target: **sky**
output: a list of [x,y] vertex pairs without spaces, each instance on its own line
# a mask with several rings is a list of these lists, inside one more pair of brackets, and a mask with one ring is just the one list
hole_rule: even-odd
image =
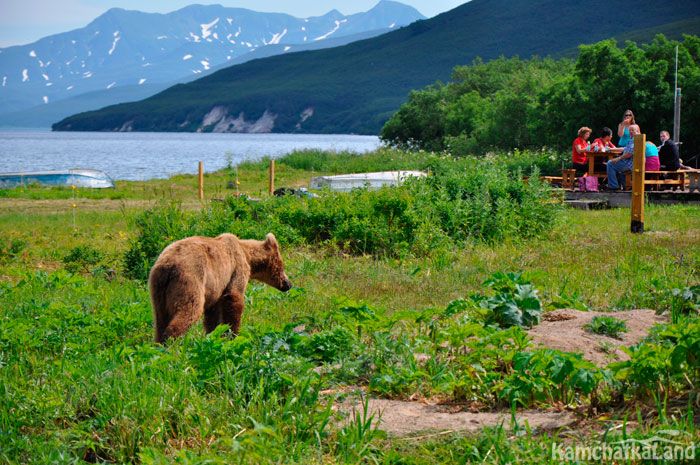
[[[296,17],[321,16],[334,8],[346,15],[369,10],[380,0],[220,0],[216,1],[194,0],[0,0],[0,48],[31,43],[43,37],[84,27],[95,18],[109,9],[115,7],[146,12],[169,13],[191,4],[220,4],[227,7],[245,8],[257,11],[286,13]],[[396,0],[415,8],[426,17],[431,17],[459,6],[469,0]]]

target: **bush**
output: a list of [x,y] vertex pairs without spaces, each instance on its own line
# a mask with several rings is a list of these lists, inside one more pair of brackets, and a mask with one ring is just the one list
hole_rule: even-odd
[[62,260],[65,265],[66,270],[72,273],[76,273],[83,272],[87,273],[91,272],[92,268],[97,266],[105,257],[101,252],[89,246],[76,246]]
[[523,184],[520,174],[510,175],[502,161],[489,158],[484,160],[470,159],[471,165],[435,161],[432,175],[426,179],[409,179],[402,186],[371,191],[359,188],[349,193],[325,192],[318,198],[303,199],[291,196],[279,197],[253,202],[241,197],[228,197],[222,202],[212,202],[200,212],[185,212],[175,203],[146,211],[132,219],[139,232],[124,257],[124,266],[129,277],[146,280],[149,269],[162,249],[171,242],[192,235],[215,236],[228,231],[242,238],[263,238],[266,233],[273,232],[282,244],[314,244],[353,254],[369,254],[380,256],[428,255],[448,251],[462,241],[481,241],[490,242],[536,235],[552,227],[560,206],[551,202],[551,189],[535,179]]
[[622,334],[622,333],[630,331],[629,330],[625,322],[616,318],[607,316],[595,316],[590,322],[583,327],[594,333],[620,339]]

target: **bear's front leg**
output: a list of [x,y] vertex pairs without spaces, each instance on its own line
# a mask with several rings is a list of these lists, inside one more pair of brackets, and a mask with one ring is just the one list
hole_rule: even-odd
[[218,302],[213,306],[206,309],[204,313],[203,325],[206,333],[208,334],[212,332],[218,325],[222,324],[222,302]]
[[221,323],[227,324],[230,326],[230,330],[234,335],[238,335],[240,328],[244,305],[244,294],[241,292],[231,292],[223,295],[217,306],[220,310],[221,318]]

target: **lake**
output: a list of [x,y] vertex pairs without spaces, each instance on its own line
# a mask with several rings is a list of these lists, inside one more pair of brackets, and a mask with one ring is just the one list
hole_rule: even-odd
[[19,131],[0,131],[0,172],[30,171],[79,168],[102,170],[116,180],[139,180],[168,177],[180,173],[197,174],[199,161],[203,162],[205,172],[215,171],[230,164],[234,166],[241,161],[258,159],[266,156],[277,158],[295,150],[310,149],[364,153],[381,147],[377,136],[284,134],[142,133]]

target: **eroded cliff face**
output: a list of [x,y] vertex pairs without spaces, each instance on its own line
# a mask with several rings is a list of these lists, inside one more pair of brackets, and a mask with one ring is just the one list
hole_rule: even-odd
[[[229,113],[229,109],[225,106],[219,105],[212,108],[203,118],[201,124],[197,127],[197,132],[232,133],[271,133],[275,127],[275,122],[278,115],[267,110],[257,120],[246,120],[244,112],[240,112],[235,117]],[[299,120],[295,127],[301,130],[301,125],[310,117],[313,115],[313,108],[309,107],[299,114]]]

